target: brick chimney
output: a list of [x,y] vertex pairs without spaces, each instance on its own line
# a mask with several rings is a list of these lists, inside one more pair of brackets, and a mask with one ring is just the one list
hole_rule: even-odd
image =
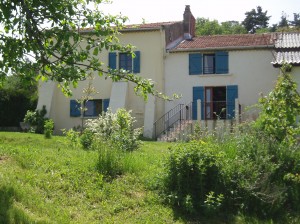
[[195,21],[196,23],[194,16],[192,14],[190,9],[190,5],[186,5],[185,10],[183,16],[183,23],[184,39],[192,39],[195,35]]

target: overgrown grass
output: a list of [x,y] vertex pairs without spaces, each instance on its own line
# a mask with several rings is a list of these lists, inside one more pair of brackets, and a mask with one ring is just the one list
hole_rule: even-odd
[[55,136],[51,139],[45,139],[43,135],[16,133],[2,133],[0,135],[0,223],[121,223],[175,223],[172,209],[162,204],[158,194],[154,191],[149,190],[147,179],[153,179],[156,175],[155,170],[160,168],[168,144],[152,142],[146,142],[140,150],[128,154],[126,160],[129,168],[124,175],[113,179],[108,182],[104,180],[104,176],[97,171],[98,158],[98,152],[79,149],[74,149],[65,138]]
[[[113,178],[107,179],[99,170],[99,151],[85,150],[72,146],[66,138],[55,136],[51,139],[45,139],[43,135],[19,133],[10,133],[0,132],[0,223],[107,223],[186,223],[188,219],[167,205],[161,197],[158,190],[161,183],[161,175],[163,171],[163,165],[169,155],[168,147],[173,143],[143,142],[141,149],[126,153],[122,159],[124,165],[122,175],[117,175]],[[221,217],[217,214],[209,219],[196,218],[195,223],[273,223],[272,219],[262,221],[254,217],[250,217],[240,214],[229,217]],[[294,224],[300,220],[293,219]]]

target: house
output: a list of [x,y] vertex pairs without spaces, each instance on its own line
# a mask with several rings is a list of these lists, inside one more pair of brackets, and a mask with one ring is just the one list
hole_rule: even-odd
[[[273,87],[279,73],[279,68],[284,60],[296,66],[299,66],[300,38],[299,33],[291,34],[256,34],[205,36],[195,37],[195,19],[192,14],[189,6],[186,6],[183,16],[183,21],[130,25],[121,31],[119,38],[122,44],[131,44],[136,46],[135,59],[125,53],[117,52],[103,52],[100,59],[111,68],[123,68],[145,78],[152,79],[155,83],[158,91],[171,95],[175,93],[183,95],[180,99],[171,102],[150,96],[147,102],[133,92],[134,84],[126,82],[112,82],[96,75],[92,83],[98,92],[93,97],[86,105],[88,109],[83,115],[76,109],[77,101],[82,95],[82,89],[88,85],[88,81],[82,81],[77,88],[73,90],[73,98],[66,98],[53,82],[40,83],[38,109],[45,105],[48,112],[47,116],[54,120],[56,134],[63,128],[69,129],[81,125],[81,119],[95,118],[109,107],[114,111],[122,107],[132,111],[132,115],[136,118],[137,122],[136,126],[144,126],[144,136],[151,138],[156,138],[160,135],[167,132],[169,128],[177,124],[182,128],[183,121],[199,120],[205,120],[206,124],[216,119],[231,121],[238,116],[240,120],[253,119],[258,115],[253,112],[247,112],[246,108],[257,103],[260,94],[267,94]],[[292,72],[298,83],[300,83],[300,67],[294,67]],[[88,29],[83,32],[90,32]]]
[[[56,83],[49,81],[41,84],[39,88],[39,99],[37,109],[41,109],[44,104],[46,106],[47,114],[46,116],[54,120],[55,126],[55,133],[61,133],[61,129],[69,129],[80,125],[82,116],[84,119],[95,118],[109,107],[114,111],[118,108],[122,107],[132,111],[132,114],[137,120],[136,126],[144,126],[144,135],[148,137],[153,137],[153,122],[165,113],[165,102],[161,99],[150,96],[146,103],[141,97],[135,95],[133,90],[134,84],[126,82],[112,82],[111,80],[100,77],[95,74],[95,78],[92,83],[98,93],[93,96],[93,100],[88,101],[86,106],[88,110],[82,115],[78,109],[77,100],[81,98],[83,94],[82,90],[88,86],[88,80],[80,82],[77,88],[72,90],[73,94],[72,98],[66,98],[58,88]],[[194,36],[195,19],[191,14],[189,6],[187,6],[184,15],[184,21],[132,25],[126,26],[118,37],[122,45],[131,44],[135,46],[135,59],[125,53],[103,51],[100,56],[102,62],[111,68],[122,68],[128,70],[144,78],[151,79],[155,82],[157,90],[161,92],[165,92],[164,79],[164,70],[165,72],[164,59],[167,54],[167,49],[175,46],[182,41],[184,37],[189,38]],[[93,31],[88,29],[81,32],[89,33]]]

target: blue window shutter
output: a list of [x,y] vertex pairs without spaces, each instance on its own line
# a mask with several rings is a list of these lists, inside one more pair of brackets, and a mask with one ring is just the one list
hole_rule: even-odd
[[80,108],[80,103],[75,100],[70,100],[70,116],[73,117],[79,117],[81,115]]
[[230,85],[228,86],[227,87],[227,94],[226,92],[227,98],[227,106],[226,111],[227,115],[227,119],[231,119],[235,117],[235,99],[238,98],[238,86],[236,85]]
[[228,52],[216,52],[216,74],[228,74],[229,70],[228,61]]
[[200,99],[201,101],[201,120],[204,120],[204,87],[202,86],[198,86],[200,87],[193,87],[193,106],[192,110],[193,109],[192,113],[193,117],[193,120],[197,120],[197,100]]
[[200,53],[196,54],[189,54],[189,75],[196,75],[201,74],[203,73],[202,68],[202,54],[198,54]]
[[104,112],[106,112],[109,106],[110,99],[103,99],[103,108]]
[[133,73],[140,73],[140,51],[135,51],[134,54],[135,52],[135,56],[133,60]]
[[116,52],[110,52],[109,55],[109,68],[112,69],[116,69],[117,65],[116,67],[116,59],[117,55]]

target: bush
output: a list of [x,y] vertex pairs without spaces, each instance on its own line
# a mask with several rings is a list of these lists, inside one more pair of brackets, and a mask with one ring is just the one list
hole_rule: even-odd
[[101,141],[106,141],[120,149],[124,151],[130,151],[138,148],[140,144],[139,138],[140,132],[141,134],[141,129],[134,129],[133,125],[135,121],[131,114],[130,110],[129,112],[124,109],[119,109],[115,114],[110,111],[108,111],[100,115],[98,119],[88,120],[86,125],[86,129],[91,132],[95,134],[96,138],[103,140]]
[[82,132],[82,133],[80,137],[80,142],[84,150],[85,149],[90,149],[92,145],[94,137],[94,134],[90,131],[86,129]]
[[165,198],[174,206],[190,214],[203,214],[208,215],[213,214],[217,211],[227,214],[233,214],[241,212],[261,217],[280,217],[281,212],[289,208],[291,212],[299,212],[300,208],[300,151],[299,146],[291,145],[287,142],[280,142],[271,136],[249,126],[242,130],[238,136],[229,136],[221,143],[211,138],[206,139],[206,143],[202,140],[179,144],[170,149],[170,156],[165,166],[164,189]]
[[166,171],[165,186],[167,190],[168,200],[174,205],[178,206],[189,213],[198,213],[204,210],[201,208],[206,208],[207,212],[210,212],[210,208],[216,209],[216,206],[210,206],[213,204],[212,197],[208,204],[209,195],[216,194],[218,198],[222,198],[222,189],[224,189],[221,171],[221,166],[220,162],[224,156],[224,154],[215,148],[203,143],[194,141],[192,142],[179,144],[170,149],[170,157],[166,165]]
[[40,134],[44,133],[44,124],[47,119],[45,116],[47,112],[46,108],[47,107],[43,106],[42,110],[38,110],[32,111],[28,110],[24,118],[24,122],[29,124],[33,129],[34,127],[34,132],[36,133],[40,133]]
[[52,119],[48,119],[50,120],[45,120],[44,128],[44,132],[45,138],[49,138],[48,139],[52,137],[53,129],[54,131],[54,123]]

